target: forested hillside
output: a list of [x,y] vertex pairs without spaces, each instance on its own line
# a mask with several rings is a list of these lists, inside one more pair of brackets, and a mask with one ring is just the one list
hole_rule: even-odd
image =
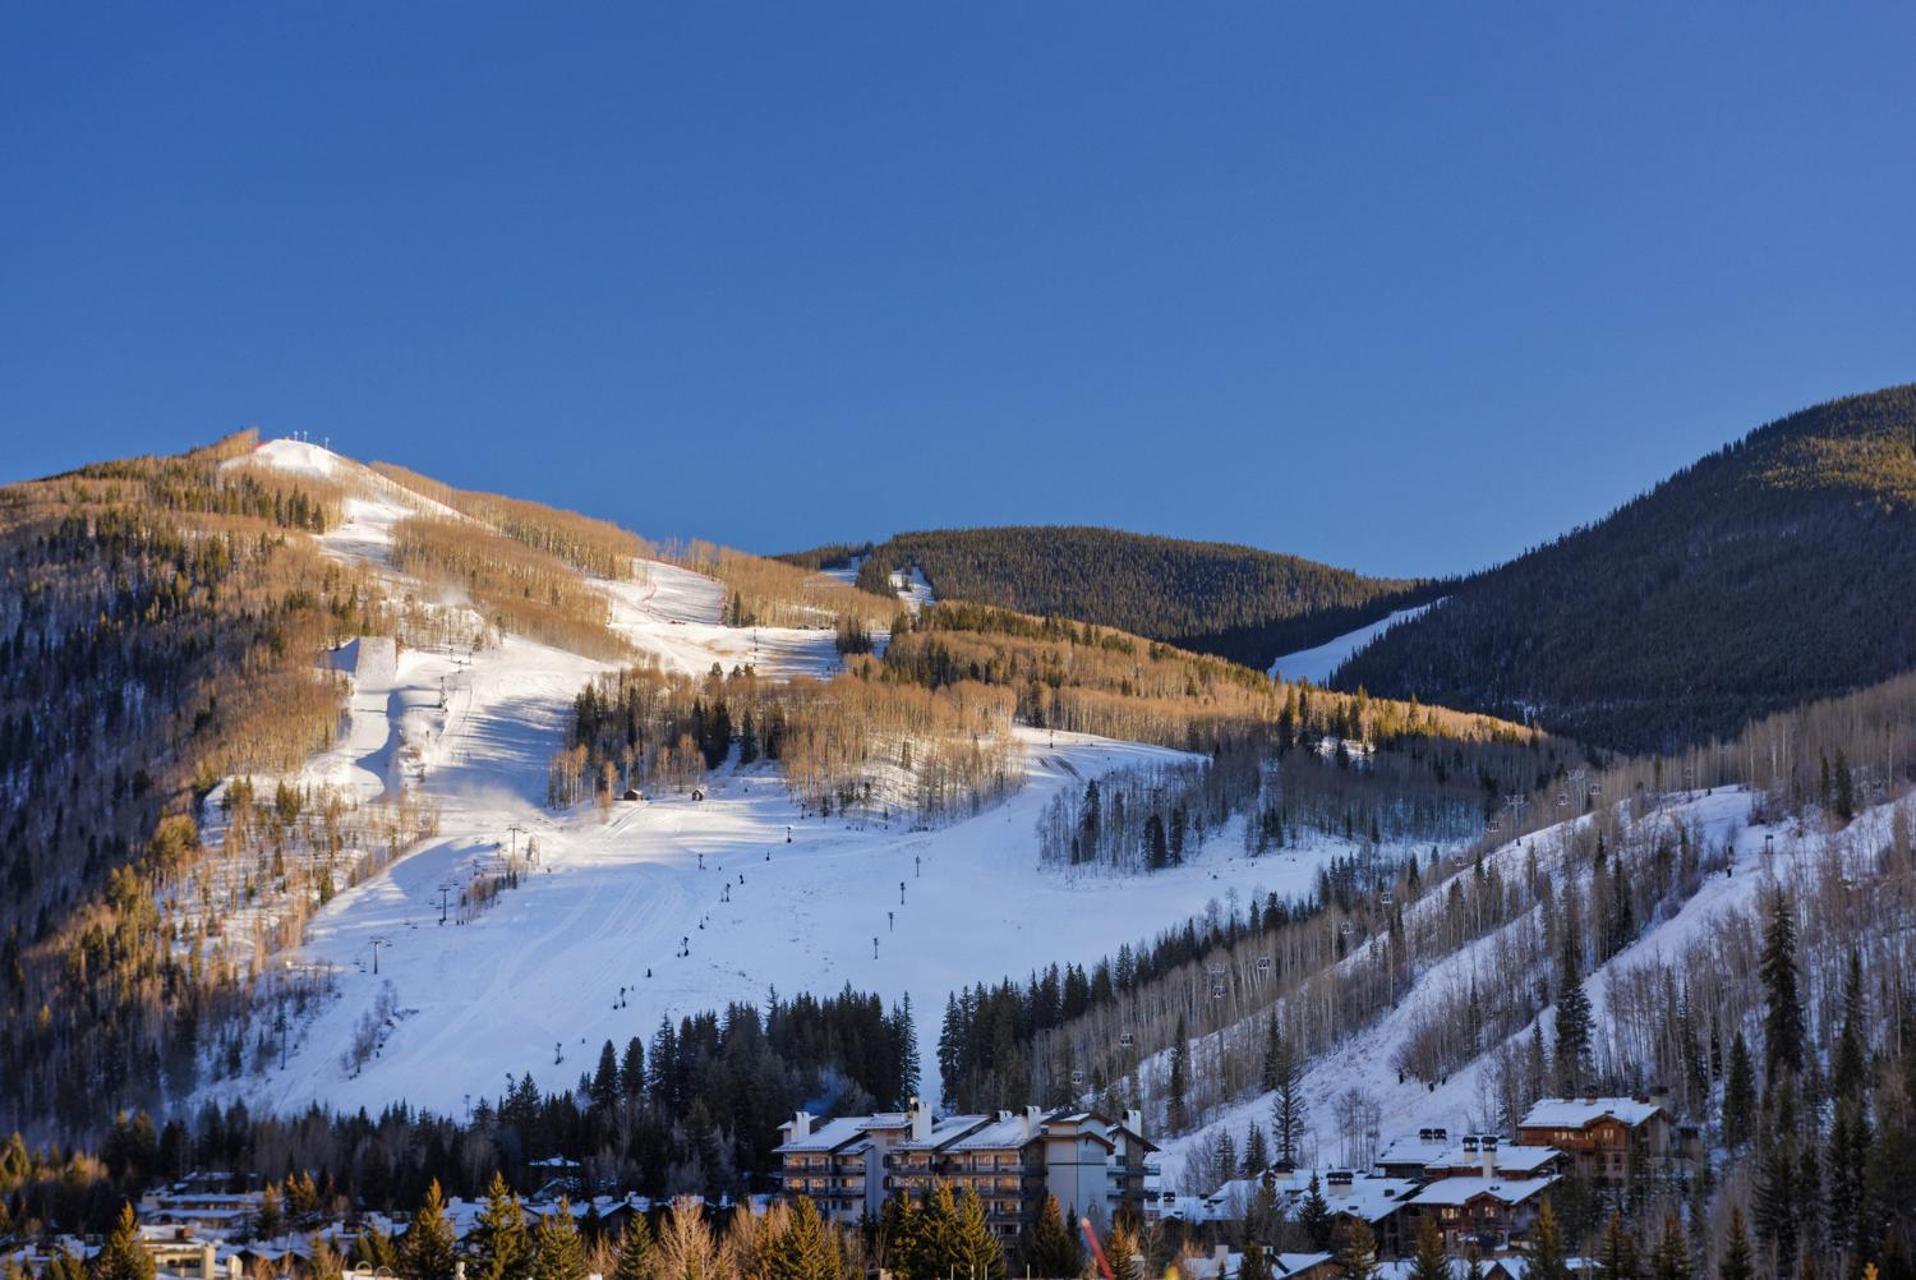
[[[1265,669],[1278,654],[1317,644],[1435,594],[1433,586],[1409,580],[1372,578],[1291,556],[1230,544],[1189,541],[1085,526],[1036,526],[901,533],[869,550],[860,566],[860,581],[871,591],[885,590],[890,571],[915,565],[923,572],[936,596],[1097,623]],[[788,557],[798,564],[843,563],[859,550],[838,545]]]
[[290,768],[325,741],[336,725],[343,690],[316,670],[313,657],[329,645],[379,624],[377,599],[360,573],[321,557],[309,537],[337,518],[339,493],[326,479],[220,466],[256,443],[250,432],[178,457],[130,458],[0,490],[0,789],[6,815],[0,867],[0,1114],[16,1125],[30,1120],[97,1121],[119,1105],[153,1102],[167,1082],[190,1085],[200,1033],[229,993],[205,937],[173,937],[160,919],[154,895],[201,856],[193,814],[216,779],[229,773]]
[[1909,605],[1916,574],[1916,385],[1821,404],[1769,425],[1680,472],[1600,521],[1450,590],[1445,603],[1385,634],[1340,669],[1334,684],[1514,716],[1532,714],[1551,729],[1591,742],[1635,750],[1665,748],[1734,730],[1754,717],[1881,679],[1916,664],[1916,612]]

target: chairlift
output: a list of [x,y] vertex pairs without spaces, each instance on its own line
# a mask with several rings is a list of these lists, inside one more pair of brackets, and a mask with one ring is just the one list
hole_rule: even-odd
[[1135,1047],[1135,1036],[1133,1032],[1127,1029],[1121,1032],[1119,1038],[1120,1047],[1127,1049]]
[[1210,974],[1210,994],[1213,999],[1224,999],[1228,994],[1228,986],[1226,975],[1219,970]]
[[1273,970],[1273,961],[1270,955],[1258,955],[1256,962],[1257,972],[1261,975],[1267,975]]
[[1085,1081],[1085,1074],[1081,1068],[1074,1068],[1070,1074],[1070,1080],[1071,1084],[1074,1089],[1080,1089],[1084,1087]]

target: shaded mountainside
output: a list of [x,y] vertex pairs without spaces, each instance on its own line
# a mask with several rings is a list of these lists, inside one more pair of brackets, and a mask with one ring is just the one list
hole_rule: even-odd
[[206,937],[175,937],[160,919],[156,898],[202,852],[190,814],[221,774],[292,768],[335,730],[343,690],[314,667],[319,650],[382,625],[381,608],[365,576],[320,556],[311,537],[336,522],[342,493],[328,479],[222,467],[257,443],[250,431],[178,457],[135,457],[0,489],[0,842],[0,1116],[79,1123],[158,1097],[165,1083],[190,1077],[201,1031],[232,1006],[233,974]]
[[1333,684],[1519,718],[1529,713],[1553,730],[1602,745],[1633,750],[1664,748],[1732,732],[1754,717],[1877,681],[1916,663],[1916,384],[1826,403],[1773,423],[1685,469],[1603,519],[1457,586],[1444,604],[1387,632],[1338,671]]
[[[1232,544],[1189,541],[1087,526],[1013,526],[899,534],[871,549],[861,565],[861,579],[881,587],[890,571],[915,564],[938,596],[1096,623],[1263,669],[1280,653],[1315,645],[1436,593],[1432,585],[1411,580],[1373,578],[1299,558]],[[845,557],[851,547],[820,549]],[[825,558],[799,553],[802,562]]]

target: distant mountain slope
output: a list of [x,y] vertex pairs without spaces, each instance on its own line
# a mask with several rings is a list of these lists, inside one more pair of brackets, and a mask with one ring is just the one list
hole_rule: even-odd
[[1916,384],[1830,402],[1773,423],[1685,469],[1603,519],[1453,588],[1444,604],[1387,632],[1338,670],[1336,685],[1518,717],[1528,711],[1553,730],[1621,749],[1666,747],[1731,731],[1754,716],[1863,685],[1916,665]]
[[[1191,541],[1084,526],[1013,526],[902,533],[871,549],[860,566],[864,580],[882,585],[890,571],[916,564],[938,598],[963,600],[1106,625],[1264,669],[1278,653],[1313,646],[1434,594],[1431,585],[1404,579],[1377,579],[1292,556],[1231,544]],[[800,563],[852,550],[841,546],[798,555]]]

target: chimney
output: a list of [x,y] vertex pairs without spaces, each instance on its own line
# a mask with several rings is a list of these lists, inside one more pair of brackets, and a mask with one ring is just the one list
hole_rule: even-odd
[[216,1271],[217,1265],[215,1245],[209,1241],[201,1246],[201,1274],[202,1280],[216,1280]]
[[796,1141],[808,1138],[811,1134],[813,1118],[809,1112],[801,1109],[796,1111],[790,1124],[790,1132],[788,1136],[788,1141]]
[[1043,1109],[1034,1105],[1027,1105],[1024,1110],[1023,1116],[1024,1122],[1024,1135],[1027,1140],[1038,1136],[1043,1120]]
[[1142,1110],[1138,1109],[1130,1109],[1125,1112],[1123,1124],[1125,1128],[1135,1135],[1143,1138]]
[[229,1280],[244,1280],[242,1260],[235,1254],[228,1257],[227,1262],[227,1269]]
[[466,1280],[466,1262],[462,1260],[455,1260],[453,1280]]
[[910,1128],[911,1140],[915,1142],[925,1142],[929,1140],[931,1129],[931,1117],[929,1109],[918,1097],[912,1097],[909,1104]]
[[1225,1244],[1220,1244],[1215,1247],[1214,1254],[1216,1269],[1217,1280],[1225,1280],[1228,1273],[1229,1247]]
[[1482,1176],[1487,1180],[1494,1178],[1496,1174],[1496,1147],[1494,1143],[1485,1143],[1480,1146]]

